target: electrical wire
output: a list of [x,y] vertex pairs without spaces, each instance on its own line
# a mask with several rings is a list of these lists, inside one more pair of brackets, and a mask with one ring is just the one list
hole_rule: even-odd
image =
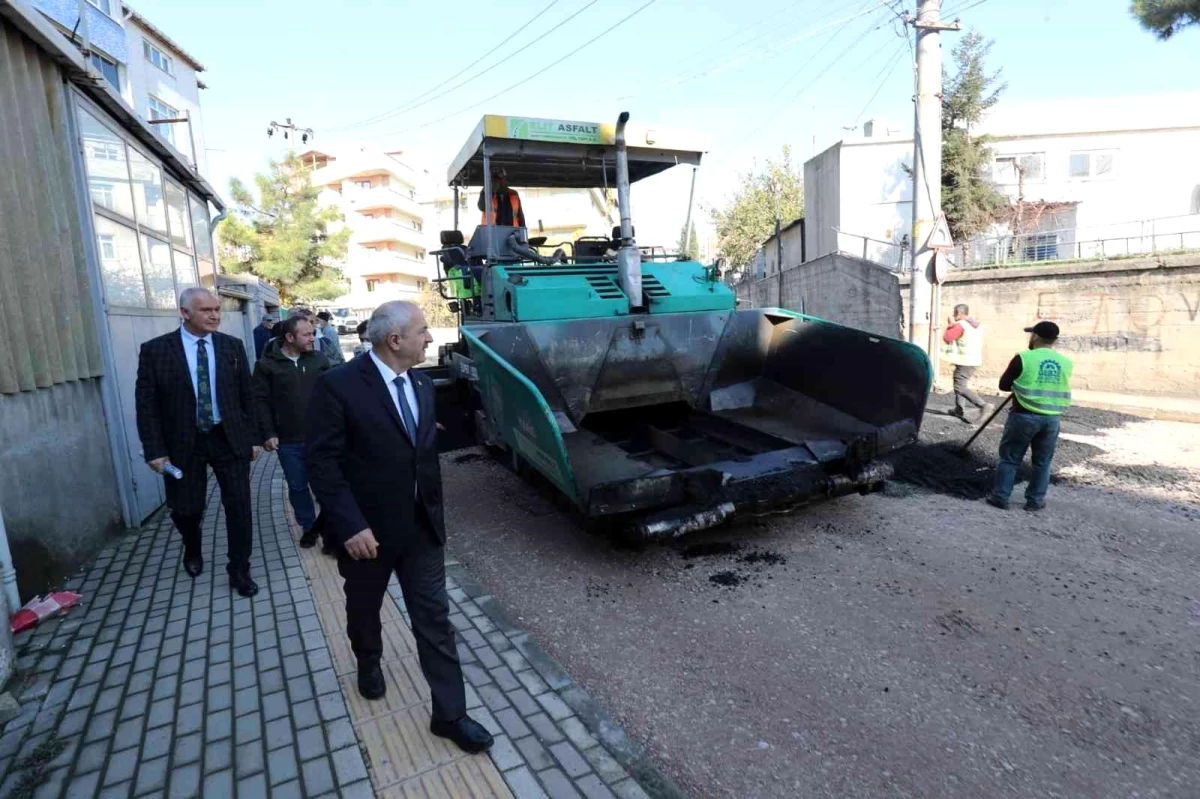
[[[648,88],[645,92],[622,96],[617,100],[626,100],[643,95],[649,92],[675,87],[737,65],[755,56],[764,56],[797,43],[814,37],[834,27],[841,26],[876,10],[879,6],[873,5],[848,16],[831,21],[816,28],[800,33],[764,50],[759,50],[740,54],[721,62],[712,62],[708,65],[692,72],[678,74],[674,77]],[[769,31],[762,36],[774,34],[776,31]]]
[[[783,111],[791,107],[808,86],[818,81],[851,52],[859,46],[874,31],[881,27],[881,23],[873,21],[848,47],[844,49],[786,103],[778,104],[776,111],[723,156],[721,162],[726,161],[776,120]],[[769,103],[786,89],[811,61],[819,54],[819,50],[784,82],[765,103]],[[830,39],[821,49],[828,46],[836,36]],[[877,11],[880,7],[875,7],[872,11]]]
[[950,10],[945,10],[941,12],[946,15],[957,15],[983,4],[989,0],[977,0],[977,1],[969,5]]
[[648,0],[648,1],[595,36],[578,46],[572,48],[568,53],[522,79],[495,93],[476,102],[428,122],[398,131],[365,137],[369,139],[387,138],[426,128],[472,110],[529,83],[554,67],[573,57],[586,48],[630,20],[658,1]]
[[[404,104],[364,122],[325,129],[327,133],[342,132],[372,125],[407,113],[442,98],[482,76],[493,72],[499,64],[489,64],[458,83],[431,97],[427,96],[505,45],[512,36],[530,25],[560,0],[554,0],[525,23],[511,35],[475,61],[438,85]],[[600,0],[591,0],[583,6],[540,35],[516,50],[504,56],[505,60],[510,59],[542,41],[545,37],[572,21]]]
[[883,74],[883,70],[875,76],[877,80],[881,74],[883,76],[874,92],[855,118],[853,123],[853,127],[857,127],[858,123],[882,90],[900,62],[906,49],[904,43],[902,43],[885,66],[886,74]]

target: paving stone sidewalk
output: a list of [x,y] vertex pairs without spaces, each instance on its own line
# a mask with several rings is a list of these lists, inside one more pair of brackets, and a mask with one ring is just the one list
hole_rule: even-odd
[[12,687],[21,702],[21,714],[0,730],[0,796],[73,797],[191,796],[248,797],[415,795],[550,797],[675,797],[680,793],[646,761],[642,752],[451,557],[447,564],[452,613],[468,686],[469,711],[498,737],[489,760],[462,756],[427,732],[427,692],[416,664],[399,586],[393,581],[390,590],[395,632],[387,711],[408,711],[413,723],[403,728],[376,723],[385,710],[356,696],[347,666],[348,648],[333,610],[341,607],[331,585],[332,560],[297,548],[281,469],[275,456],[263,456],[252,471],[257,543],[251,572],[261,591],[253,600],[232,593],[224,570],[224,514],[213,482],[204,528],[205,573],[193,581],[181,569],[181,543],[165,513],[106,550],[65,586],[82,594],[81,606],[16,638],[19,676]]

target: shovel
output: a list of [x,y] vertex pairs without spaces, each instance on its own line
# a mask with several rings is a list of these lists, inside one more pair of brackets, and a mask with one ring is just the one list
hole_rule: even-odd
[[978,436],[987,428],[1000,412],[1011,400],[1013,395],[1009,394],[997,407],[987,419],[962,446],[959,450],[960,454],[965,453]]

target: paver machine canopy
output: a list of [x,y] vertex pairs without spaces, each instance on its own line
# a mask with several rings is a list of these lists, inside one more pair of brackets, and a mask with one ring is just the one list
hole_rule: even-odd
[[[442,231],[440,287],[460,317],[460,341],[444,348],[434,376],[444,395],[456,397],[472,434],[446,433],[451,446],[480,441],[507,452],[513,463],[537,470],[592,523],[648,538],[672,536],[711,526],[741,512],[760,512],[881,487],[891,470],[878,456],[915,441],[931,380],[928,358],[913,345],[777,308],[740,310],[721,263],[706,265],[635,241],[629,185],[681,163],[700,166],[704,139],[684,132],[629,125],[626,113],[614,125],[494,116],[484,116],[449,169],[449,181],[455,192],[455,231]],[[608,236],[549,243],[521,227],[496,225],[488,213],[467,242],[458,230],[458,191],[482,184],[484,197],[492,197],[492,172],[502,167],[512,187],[616,189],[621,224]]]

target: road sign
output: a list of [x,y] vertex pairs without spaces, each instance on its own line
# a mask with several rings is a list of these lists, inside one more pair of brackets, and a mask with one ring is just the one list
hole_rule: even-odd
[[954,245],[945,214],[941,212],[937,219],[934,228],[926,242],[925,248],[944,251],[952,249]]

